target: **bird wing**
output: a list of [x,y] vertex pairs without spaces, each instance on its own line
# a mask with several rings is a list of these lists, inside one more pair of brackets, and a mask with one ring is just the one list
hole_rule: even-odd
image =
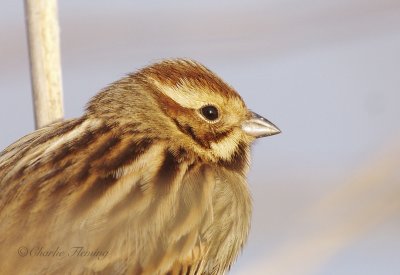
[[[110,274],[161,274],[176,270],[190,274],[200,274],[208,240],[203,238],[212,221],[212,194],[215,182],[212,171],[207,165],[195,162],[183,148],[172,148],[167,142],[147,137],[144,131],[119,125],[111,125],[97,119],[83,118],[53,124],[26,136],[4,150],[0,155],[0,244],[12,248],[13,253],[0,251],[1,272],[35,271],[39,273],[86,272],[102,272]],[[42,254],[56,254],[57,250],[61,256],[49,259]],[[24,263],[20,264],[22,255],[24,259]]]

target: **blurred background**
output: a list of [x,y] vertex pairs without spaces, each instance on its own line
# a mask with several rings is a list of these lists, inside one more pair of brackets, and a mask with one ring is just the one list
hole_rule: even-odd
[[[344,0],[330,1],[294,0],[242,1],[202,1],[197,4],[186,1],[94,1],[60,0],[59,4],[65,112],[67,118],[80,116],[86,103],[98,90],[127,73],[164,58],[187,57],[200,61],[237,89],[251,109],[265,116],[281,128],[283,134],[257,141],[253,148],[252,166],[249,180],[254,202],[254,215],[250,240],[230,273],[237,274],[400,274],[400,40],[400,0]],[[0,149],[5,147],[34,128],[23,1],[5,0],[0,8]]]

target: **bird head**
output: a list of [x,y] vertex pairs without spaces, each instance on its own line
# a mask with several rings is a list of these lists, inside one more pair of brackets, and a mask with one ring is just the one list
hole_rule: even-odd
[[181,59],[163,61],[144,68],[110,85],[92,100],[87,107],[87,111],[90,115],[106,117],[108,121],[123,121],[128,125],[132,125],[148,136],[170,140],[172,148],[182,148],[191,151],[205,161],[233,166],[237,162],[247,162],[248,147],[256,138],[278,134],[280,130],[272,123],[248,109],[239,94],[216,75],[204,66],[194,61]]

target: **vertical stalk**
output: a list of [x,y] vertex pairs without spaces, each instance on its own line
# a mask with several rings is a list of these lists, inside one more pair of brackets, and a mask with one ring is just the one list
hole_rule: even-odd
[[31,77],[33,100],[35,116],[35,127],[40,128],[63,118],[63,107],[62,84],[61,69],[60,46],[58,16],[56,0],[25,0],[25,10],[28,40]]

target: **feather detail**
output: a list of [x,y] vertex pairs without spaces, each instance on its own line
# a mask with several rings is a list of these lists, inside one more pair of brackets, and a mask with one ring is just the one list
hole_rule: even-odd
[[[239,239],[233,238],[237,234],[235,210],[240,209],[242,201],[238,200],[243,194],[243,181],[242,177],[198,161],[182,150],[175,150],[162,140],[148,140],[141,134],[131,135],[117,125],[109,126],[104,121],[85,119],[77,127],[71,127],[75,121],[69,121],[55,124],[25,137],[5,150],[2,155],[6,161],[0,163],[1,212],[0,243],[14,251],[20,247],[35,248],[50,248],[59,247],[64,251],[76,247],[109,252],[100,262],[96,257],[65,257],[53,264],[43,265],[45,258],[27,257],[30,261],[29,268],[43,274],[87,270],[116,274],[140,270],[142,274],[186,274],[219,274],[229,267],[246,238],[247,232]],[[0,259],[7,259],[1,270],[25,272],[23,264],[16,268],[21,258],[8,252],[1,251]],[[219,243],[225,250],[211,248],[213,243]],[[225,223],[221,225],[220,217],[225,215]],[[55,137],[54,132],[61,133]],[[25,154],[20,153],[22,147]],[[244,204],[249,207],[246,199]]]

